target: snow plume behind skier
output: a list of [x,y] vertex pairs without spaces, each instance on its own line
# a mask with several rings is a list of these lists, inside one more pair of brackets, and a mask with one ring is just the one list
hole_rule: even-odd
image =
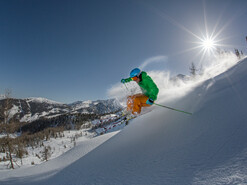
[[140,86],[142,93],[140,93],[128,96],[127,101],[127,112],[131,112],[134,115],[140,114],[142,109],[142,107],[148,107],[152,105],[157,98],[157,97],[159,90],[157,86],[154,82],[150,76],[149,77],[145,71],[142,71],[138,68],[134,68],[130,73],[130,77],[125,79],[123,79],[120,81],[124,84],[129,82],[134,81]]
[[[153,68],[151,68],[147,71],[149,76],[154,80],[159,89],[158,97],[158,101],[155,103],[170,105],[172,106],[174,102],[177,102],[181,98],[189,93],[194,90],[195,87],[204,81],[214,77],[232,67],[238,60],[234,53],[225,53],[210,59],[203,67],[203,74],[198,75],[197,78],[191,79],[189,75],[185,77],[189,79],[178,78],[175,81],[177,73],[168,68],[156,70],[149,70]],[[107,90],[108,97],[118,99],[120,103],[124,106],[126,106],[126,99],[128,95],[134,95],[132,94],[143,93],[136,82],[132,81],[132,82],[126,84],[128,91],[124,84],[118,83],[112,85],[112,87]],[[153,62],[152,67],[156,64]],[[139,66],[145,66],[143,64]]]

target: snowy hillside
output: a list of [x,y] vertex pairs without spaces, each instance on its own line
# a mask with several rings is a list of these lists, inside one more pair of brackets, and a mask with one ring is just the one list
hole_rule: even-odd
[[[86,146],[94,145],[95,149],[85,155],[82,151],[83,143],[74,148],[71,152],[65,154],[54,160],[49,161],[41,166],[33,167],[22,170],[21,169],[12,171],[0,172],[0,180],[1,184],[7,184],[40,185],[47,184],[60,185],[103,184],[107,185],[116,184],[131,184],[140,185],[147,184],[176,185],[181,184],[185,185],[190,184],[247,184],[247,103],[247,72],[247,59],[245,59],[229,69],[229,70],[215,77],[200,83],[195,86],[191,86],[187,94],[169,102],[169,106],[193,112],[191,116],[166,109],[157,107],[151,112],[135,119],[126,127],[123,130],[112,137],[114,133],[107,134],[99,137],[107,137],[107,142],[101,142],[95,146],[95,140],[87,141]],[[167,105],[167,101],[158,102]]]

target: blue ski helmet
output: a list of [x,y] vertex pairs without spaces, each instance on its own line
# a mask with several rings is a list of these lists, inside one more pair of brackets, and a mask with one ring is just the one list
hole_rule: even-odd
[[137,76],[138,77],[141,73],[142,71],[138,68],[133,69],[130,73],[130,77],[134,77]]

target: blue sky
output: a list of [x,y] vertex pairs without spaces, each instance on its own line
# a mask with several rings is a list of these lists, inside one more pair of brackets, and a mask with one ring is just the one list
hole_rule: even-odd
[[124,77],[128,77],[130,69],[141,65],[152,58],[163,57],[165,61],[149,63],[144,70],[166,70],[174,74],[182,73],[187,75],[190,62],[198,63],[201,59],[201,55],[195,56],[200,49],[190,49],[197,46],[194,42],[198,42],[197,36],[202,37],[207,31],[211,34],[215,27],[215,33],[219,33],[217,38],[224,49],[231,50],[237,48],[247,53],[245,39],[247,32],[247,1],[243,0],[222,1],[206,0],[202,1],[198,0],[179,1],[175,0],[168,1],[164,0],[88,0],[83,1],[57,0],[0,0],[0,65],[1,69],[0,78],[0,95],[7,88],[12,90],[12,96],[19,98],[34,97],[44,97],[57,101],[68,103],[79,100],[94,100],[107,98],[107,89],[120,81]]

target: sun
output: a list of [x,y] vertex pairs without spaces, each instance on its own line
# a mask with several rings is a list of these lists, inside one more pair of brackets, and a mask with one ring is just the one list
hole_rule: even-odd
[[207,51],[213,51],[211,50],[215,49],[215,41],[213,39],[209,38],[205,39],[204,39],[201,44],[202,44],[203,49]]
[[207,31],[205,35],[200,36],[196,36],[199,41],[200,42],[193,42],[198,46],[194,48],[196,49],[200,49],[198,53],[198,54],[202,54],[200,62],[202,61],[205,56],[215,56],[217,50],[222,44],[218,43],[221,41],[217,39],[217,33],[216,35],[212,33],[211,34]]

